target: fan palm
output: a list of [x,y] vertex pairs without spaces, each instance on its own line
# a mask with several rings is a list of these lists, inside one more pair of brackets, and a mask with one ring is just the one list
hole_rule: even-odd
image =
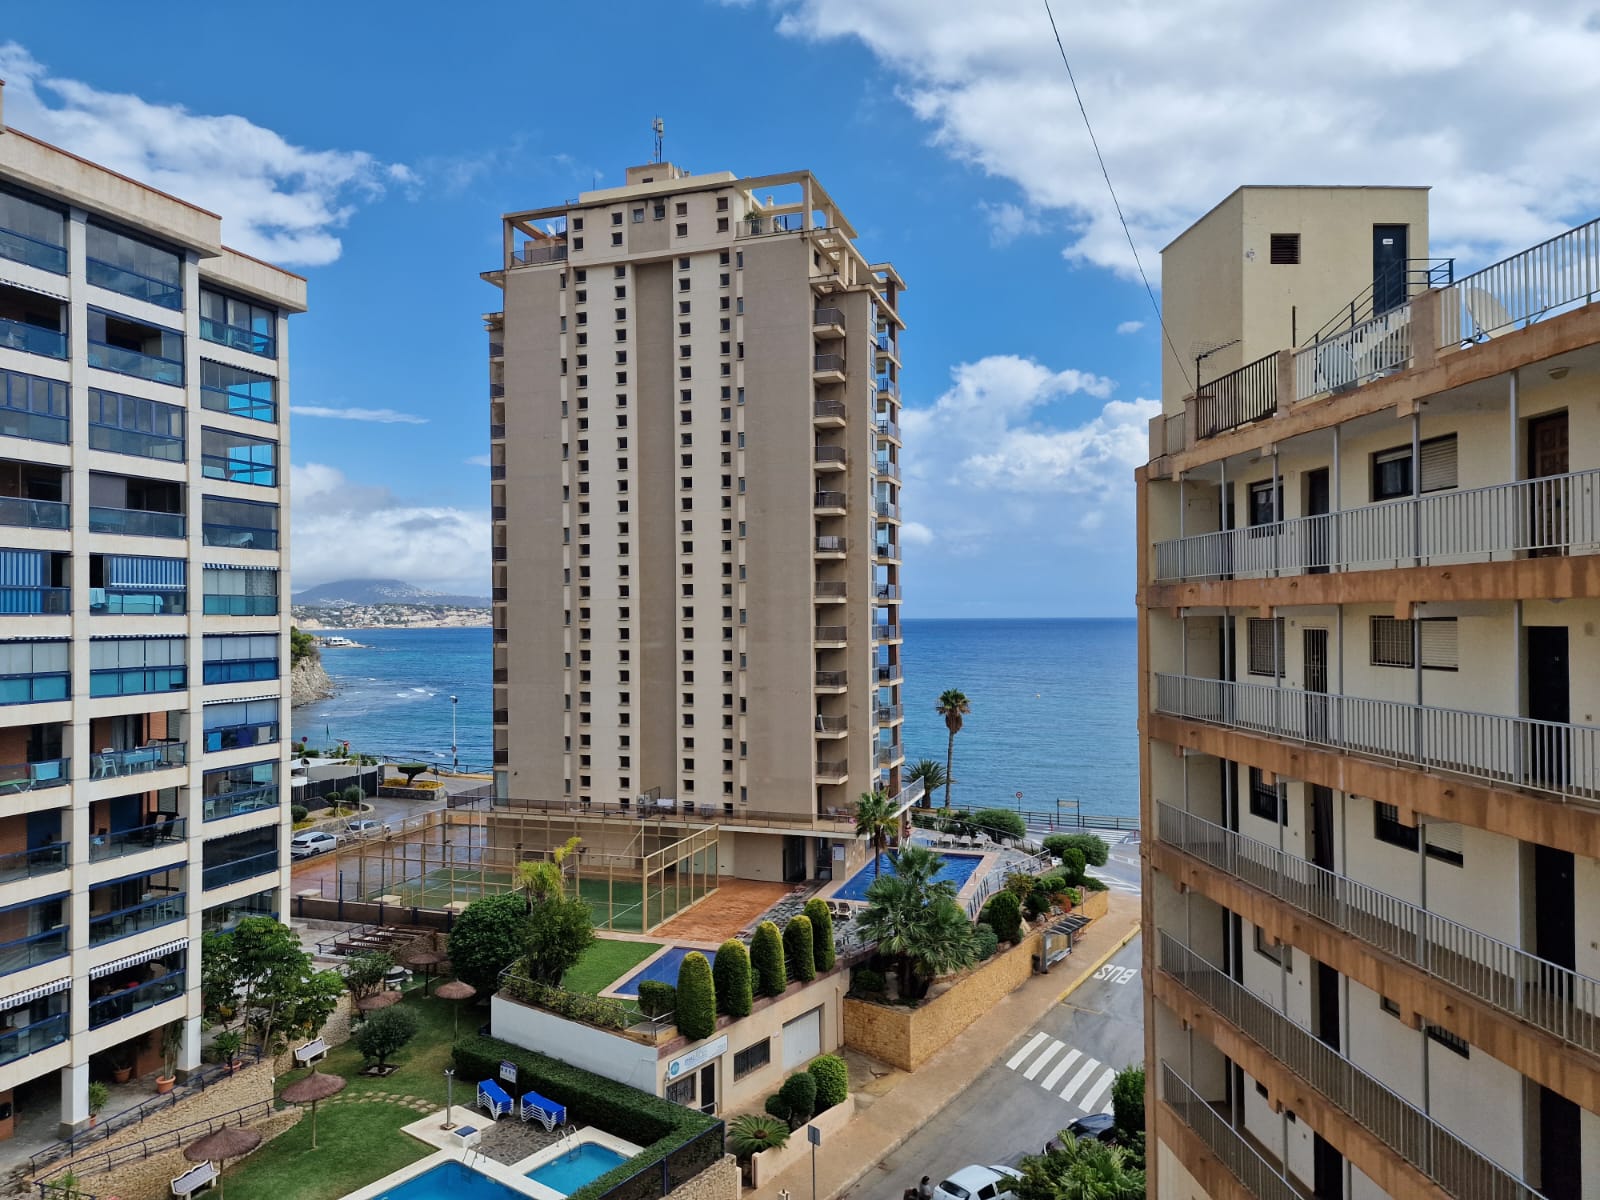
[[855,831],[858,837],[869,839],[874,857],[874,874],[876,879],[881,873],[881,859],[890,831],[896,828],[897,822],[893,808],[885,793],[881,791],[860,794],[856,808]]
[[905,777],[909,782],[921,781],[925,789],[920,804],[921,808],[931,808],[934,794],[939,788],[944,786],[947,778],[945,767],[933,759],[923,758],[914,763],[905,773]]
[[765,1113],[747,1113],[734,1118],[727,1128],[727,1147],[740,1161],[747,1161],[756,1154],[767,1149],[781,1149],[786,1143],[790,1134],[788,1123]]
[[974,959],[972,927],[966,915],[951,897],[948,884],[927,882],[924,870],[914,857],[905,873],[900,873],[900,865],[908,855],[928,852],[907,850],[897,860],[897,873],[875,880],[866,891],[867,904],[857,924],[864,941],[877,943],[878,951],[897,960],[901,995],[908,998],[920,993],[931,978],[970,966]]
[[1065,1131],[1060,1137],[1060,1145],[1044,1155],[1025,1158],[1022,1163],[1022,1177],[1013,1190],[1019,1200],[1141,1200],[1146,1190],[1145,1172],[1133,1166],[1125,1149],[1104,1144],[1093,1138],[1077,1138]]
[[948,732],[947,759],[943,784],[945,789],[944,808],[949,809],[953,764],[953,747],[955,735],[962,730],[964,716],[971,712],[969,699],[959,689],[948,689],[940,695],[935,711],[943,717]]

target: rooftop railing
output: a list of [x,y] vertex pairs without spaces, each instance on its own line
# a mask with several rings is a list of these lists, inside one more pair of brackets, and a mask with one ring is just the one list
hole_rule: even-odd
[[1258,1044],[1277,1062],[1303,1080],[1450,1195],[1486,1200],[1541,1200],[1537,1192],[1434,1119],[1206,961],[1168,933],[1160,933],[1159,967],[1210,1007],[1247,1038]]
[[736,237],[741,238],[803,231],[804,227],[804,216],[800,213],[766,215],[752,214],[740,219],[736,223]]
[[568,245],[564,242],[554,244],[530,244],[519,250],[514,250],[512,256],[512,266],[536,265],[567,260],[568,254]]
[[1571,799],[1600,800],[1600,728],[1206,678],[1157,674],[1157,712],[1310,744]]
[[1409,302],[1391,309],[1339,335],[1295,351],[1294,360],[1297,401],[1328,393],[1346,390],[1402,368],[1410,362],[1413,352],[1412,326],[1413,308]]
[[1440,349],[1480,341],[1593,301],[1600,292],[1600,219],[1595,219],[1462,278],[1443,291],[1440,313]]
[[1262,1200],[1302,1200],[1302,1193],[1271,1163],[1266,1159],[1178,1074],[1170,1064],[1163,1062],[1161,1066],[1161,1098],[1180,1119],[1216,1156],[1219,1162],[1236,1177],[1250,1195]]
[[1167,804],[1157,801],[1158,839],[1324,922],[1584,1051],[1600,1054],[1600,982],[1547,961],[1467,926]]
[[1275,352],[1198,387],[1195,399],[1197,436],[1205,438],[1271,415],[1277,407],[1277,356]]

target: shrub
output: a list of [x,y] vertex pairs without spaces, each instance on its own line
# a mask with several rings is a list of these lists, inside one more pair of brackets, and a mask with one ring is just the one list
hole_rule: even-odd
[[1022,911],[1024,916],[1031,921],[1036,919],[1050,909],[1052,902],[1051,895],[1041,890],[1030,893],[1022,902]]
[[975,957],[981,961],[993,956],[998,947],[998,938],[993,928],[985,923],[980,923],[975,926],[974,933],[974,939]]
[[711,1036],[716,1027],[716,998],[710,964],[702,953],[692,952],[685,956],[680,965],[677,990],[677,1025],[680,1033],[692,1042]]
[[1019,940],[1021,929],[1021,907],[1016,896],[1007,890],[996,894],[989,900],[983,911],[983,921],[990,925],[999,940],[1013,943]]
[[674,985],[654,980],[643,980],[638,986],[638,1004],[640,1009],[647,1017],[656,1018],[676,1013],[676,989]]
[[1101,892],[1108,890],[1108,886],[1104,881],[1092,876],[1085,875],[1079,882],[1078,886],[1087,891]]
[[1126,1138],[1145,1131],[1145,1072],[1143,1066],[1130,1066],[1119,1072],[1114,1079],[1111,1091],[1115,1129]]
[[734,1018],[741,1018],[750,1014],[753,1002],[750,955],[743,943],[735,938],[727,941],[719,948],[712,963],[713,981],[719,1012]]
[[855,970],[852,980],[852,990],[867,995],[879,995],[884,992],[886,984],[885,976],[880,972],[864,966]]
[[783,940],[777,926],[772,921],[763,921],[758,926],[751,944],[750,955],[757,993],[764,996],[780,996],[786,990],[788,982],[785,966]]
[[412,786],[414,778],[430,769],[429,764],[416,762],[394,764],[396,770],[400,772],[405,778],[404,786]]
[[1027,831],[1024,819],[1020,813],[1010,809],[990,808],[977,811],[969,819],[971,826],[997,840],[1005,837],[1020,839],[1026,837]]
[[812,927],[807,916],[796,914],[785,926],[783,938],[787,971],[789,976],[803,983],[811,982],[816,976]]
[[1082,891],[1078,888],[1067,888],[1064,893],[1069,901],[1074,907],[1081,906],[1083,901],[1082,896]]
[[1064,858],[1064,851],[1069,848],[1074,848],[1083,853],[1086,863],[1091,866],[1105,866],[1109,856],[1109,846],[1103,838],[1093,833],[1076,833],[1074,834],[1053,834],[1043,838],[1043,845],[1046,851],[1058,858]]
[[375,1059],[379,1067],[386,1065],[386,1060],[414,1037],[418,1029],[417,1019],[409,1008],[392,1007],[372,1014],[358,1026],[353,1039],[364,1058]]
[[834,968],[836,960],[835,941],[831,914],[826,904],[818,898],[812,898],[805,904],[804,913],[811,923],[815,969],[819,973],[826,973]]
[[848,1094],[848,1069],[843,1059],[835,1055],[825,1054],[814,1059],[805,1069],[812,1078],[816,1088],[815,1111],[819,1113],[843,1103]]
[[787,1128],[787,1119],[788,1107],[780,1094],[774,1093],[766,1098],[763,1103],[764,1110],[767,1114],[785,1122]]
[[1074,847],[1068,847],[1063,851],[1061,874],[1068,885],[1077,885],[1085,875],[1086,859],[1082,851]]
[[1065,891],[1068,885],[1064,877],[1059,874],[1050,874],[1039,878],[1038,883],[1038,889],[1050,895],[1060,894]]
[[456,921],[449,939],[449,956],[458,978],[476,988],[480,995],[490,995],[496,990],[501,971],[522,956],[527,910],[523,897],[511,892],[482,898],[469,904]]
[[787,1119],[793,1128],[807,1123],[816,1111],[817,1093],[817,1083],[807,1072],[798,1072],[785,1080],[778,1093],[780,1099],[787,1109]]
[[291,806],[291,817],[292,823],[298,823],[307,820],[309,816],[309,811],[305,806],[296,804]]
[[756,1154],[770,1148],[782,1148],[787,1142],[790,1132],[786,1121],[778,1116],[746,1113],[734,1118],[729,1124],[727,1130],[727,1149],[742,1161],[747,1161]]
[[620,1000],[564,990],[558,987],[517,976],[509,976],[500,991],[513,999],[539,1007],[560,1016],[605,1029],[623,1030],[635,1023],[636,1017],[632,1008]]
[[557,985],[570,968],[574,966],[595,940],[592,913],[587,903],[579,898],[557,894],[533,905],[523,920],[524,941],[521,964],[529,978]]
[[1013,895],[1020,901],[1037,888],[1037,881],[1033,876],[1018,873],[1009,876],[1004,880],[1003,890]]

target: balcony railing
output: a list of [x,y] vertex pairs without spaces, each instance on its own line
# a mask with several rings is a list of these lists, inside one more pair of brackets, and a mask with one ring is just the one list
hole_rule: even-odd
[[848,675],[846,671],[816,671],[814,677],[814,686],[824,688],[843,687],[847,686]]
[[[847,453],[845,448],[840,446],[816,445],[814,449],[813,461],[820,463],[847,463]],[[837,405],[842,415],[843,405]]]
[[277,807],[280,802],[280,787],[274,783],[205,797],[203,804],[203,820],[210,821]]
[[89,608],[92,615],[184,615],[187,611],[187,590],[121,590],[91,587]]
[[15,437],[55,444],[67,444],[70,440],[70,423],[68,417],[26,411],[6,405],[0,407],[0,436]]
[[900,561],[901,557],[900,551],[897,543],[886,543],[880,542],[875,544],[874,555],[877,560],[888,562]]
[[897,663],[879,664],[875,669],[877,683],[889,683],[901,680],[903,676],[903,668]]
[[843,761],[816,761],[815,766],[815,773],[819,778],[830,779],[839,779],[847,776],[848,772],[847,763]]
[[901,597],[901,590],[898,585],[881,583],[875,585],[873,595],[876,600],[881,601],[898,602]]
[[902,719],[904,714],[903,705],[899,704],[891,704],[887,705],[879,705],[875,711],[875,717],[878,724],[889,724]]
[[147,1010],[165,1001],[181,997],[184,991],[186,971],[179,969],[133,987],[120,990],[92,1000],[88,1004],[90,1030]]
[[876,751],[875,759],[877,767],[885,767],[904,758],[904,750],[898,745],[891,746],[880,746]]
[[823,399],[814,401],[814,417],[818,419],[832,419],[836,418],[842,420],[847,417],[847,407],[843,402]]
[[207,753],[275,743],[280,739],[280,727],[278,722],[262,722],[207,729],[204,734],[204,748]]
[[204,545],[209,546],[272,550],[278,549],[279,537],[277,529],[222,524],[207,522],[202,527]]
[[1525,325],[1591,301],[1600,293],[1600,218],[1568,231],[1459,280],[1442,294],[1439,335],[1441,349],[1483,340],[1520,324]]
[[844,372],[844,357],[835,353],[815,354],[813,368],[814,373]]
[[279,601],[276,595],[243,595],[234,593],[218,594],[206,593],[203,598],[203,610],[206,615],[250,616],[265,616],[276,615],[279,610]]
[[187,667],[168,667],[92,669],[90,673],[90,696],[101,697],[154,694],[181,690],[187,687]]
[[894,461],[880,458],[874,461],[874,470],[878,475],[888,478],[899,480],[901,476],[899,464]]
[[846,322],[843,312],[836,308],[825,308],[816,310],[813,315],[813,327],[843,326]]
[[62,926],[0,944],[0,975],[9,974],[64,957],[68,952],[68,929]]
[[279,852],[275,849],[266,852],[205,867],[203,871],[203,888],[208,889],[216,888],[277,871],[279,864]]
[[35,1053],[48,1049],[65,1041],[69,1034],[70,1013],[62,1012],[25,1026],[0,1033],[0,1066]]
[[16,764],[0,765],[0,795],[64,786],[70,781],[70,758],[61,758]]
[[1271,415],[1277,407],[1277,354],[1273,353],[1207,383],[1197,389],[1195,404],[1197,437],[1206,438]]
[[816,597],[834,599],[845,598],[847,594],[847,581],[825,581],[819,580],[814,583],[814,593]]
[[69,842],[55,842],[31,849],[0,855],[0,883],[9,883],[17,880],[55,873],[65,869],[69,863]]
[[60,359],[67,358],[67,340],[65,332],[7,318],[0,318],[0,347]]
[[846,494],[842,492],[825,491],[814,493],[814,509],[846,508]]
[[1267,576],[1511,559],[1537,552],[1600,554],[1600,469],[1472,489],[1447,491],[1320,515],[1157,542],[1155,568],[1157,580]]
[[165,742],[159,744],[130,749],[103,751],[92,755],[94,779],[122,777],[184,765],[187,761],[187,744],[183,742]]
[[1447,1194],[1484,1200],[1540,1200],[1538,1193],[1429,1116],[1196,954],[1170,934],[1160,933],[1160,967],[1288,1070],[1304,1080],[1357,1123],[1369,1130],[1421,1173],[1439,1184]]
[[848,731],[848,717],[842,715],[836,716],[817,714],[814,719],[814,733],[843,733]]
[[184,842],[186,835],[186,818],[174,817],[173,819],[133,828],[94,835],[90,840],[90,862],[118,858]]
[[1162,1062],[1161,1067],[1161,1094],[1163,1100],[1189,1129],[1197,1135],[1223,1166],[1237,1178],[1248,1194],[1261,1200],[1303,1200],[1301,1192],[1272,1164],[1258,1153],[1240,1133],[1231,1127],[1222,1115],[1209,1103],[1200,1097],[1169,1063]]
[[183,920],[186,914],[186,896],[179,895],[146,901],[137,905],[91,917],[89,924],[89,945],[98,945]]
[[125,429],[97,422],[89,422],[89,443],[91,449],[170,462],[183,462],[185,453],[185,441],[183,437]]
[[180,361],[91,340],[88,344],[88,361],[90,366],[159,383],[182,386],[184,382],[184,363]]
[[1328,393],[1346,390],[1405,367],[1412,359],[1412,306],[1409,301],[1332,338],[1311,344],[1294,353],[1296,401]]
[[897,440],[901,438],[900,426],[894,420],[886,418],[879,418],[876,422],[876,430],[879,435]]
[[1591,800],[1600,798],[1600,728],[1261,685],[1185,676],[1157,675],[1157,712],[1248,731],[1567,798]]
[[235,348],[250,353],[267,357],[276,357],[275,335],[244,327],[231,325],[213,318],[202,316],[200,320],[200,335],[202,340]]
[[891,396],[898,396],[898,389],[896,381],[891,375],[877,375],[874,379],[875,391],[879,394]]
[[89,529],[94,532],[134,536],[181,538],[185,536],[186,522],[184,514],[178,513],[96,506],[91,506],[89,513]]
[[900,510],[898,504],[890,501],[880,499],[875,502],[875,515],[880,518],[891,520],[898,520],[900,516]]
[[816,553],[845,553],[847,549],[847,541],[845,537],[836,535],[828,535],[816,537]]
[[1600,982],[1549,962],[1464,925],[1159,801],[1157,805],[1159,839],[1390,955],[1403,960],[1498,1009],[1589,1053],[1600,1053]]
[[901,628],[896,624],[878,624],[873,627],[873,638],[880,641],[900,639],[902,637]]
[[66,615],[70,613],[70,589],[65,587],[0,586],[0,615]]
[[173,310],[181,310],[183,306],[183,293],[181,284],[153,277],[117,264],[90,257],[86,261],[86,279],[91,284],[142,301]]
[[821,626],[814,629],[814,640],[818,642],[843,642],[848,640],[848,626]]
[[0,497],[0,525],[25,528],[63,530],[68,528],[70,519],[70,506],[64,502],[13,497]]
[[54,274],[65,275],[68,270],[67,252],[65,247],[7,228],[0,227],[0,257],[23,263]]
[[800,213],[766,215],[752,214],[737,221],[735,229],[736,237],[741,238],[803,231],[804,227],[804,215]]

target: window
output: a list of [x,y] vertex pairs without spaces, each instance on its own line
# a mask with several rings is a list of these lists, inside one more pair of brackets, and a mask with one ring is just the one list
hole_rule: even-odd
[[279,636],[273,634],[205,635],[203,641],[203,682],[207,684],[250,682],[276,679],[279,675]]
[[279,610],[278,570],[222,567],[205,567],[203,576],[204,612],[211,615],[256,616],[276,615]]
[[1431,1039],[1465,1059],[1470,1057],[1469,1043],[1464,1039],[1439,1026],[1425,1023],[1424,1028],[1427,1036]]
[[1283,488],[1281,480],[1276,490],[1276,505],[1274,505],[1274,491],[1271,479],[1249,484],[1249,525],[1254,526],[1268,525],[1283,519]]
[[86,227],[87,280],[93,285],[169,309],[181,310],[183,304],[182,281],[182,257],[177,253],[91,222]]
[[274,504],[206,496],[202,498],[203,541],[205,545],[274,550],[278,547],[279,507]]
[[165,384],[180,386],[184,384],[184,339],[180,332],[90,307],[88,313],[89,366]]
[[209,410],[266,422],[276,422],[275,382],[271,377],[209,361],[201,360],[201,395],[203,407]]
[[[1422,493],[1450,489],[1457,486],[1457,441],[1455,433],[1423,441],[1419,444],[1421,471],[1418,490]],[[1404,497],[1412,495],[1412,454],[1409,445],[1375,453],[1372,457],[1372,500],[1379,501]]]
[[92,638],[90,645],[90,695],[97,697],[169,692],[187,687],[186,658],[187,639],[181,636],[158,638]]
[[202,471],[206,478],[274,488],[277,484],[276,461],[277,442],[207,427],[202,430]]
[[[69,384],[13,371],[0,370],[0,434],[61,444],[69,441]],[[5,234],[0,230],[0,255],[4,255]],[[0,205],[0,220],[3,220],[4,205]],[[0,201],[4,201],[5,193],[0,191]]]
[[1271,821],[1287,824],[1287,785],[1281,781],[1271,784],[1265,783],[1262,771],[1255,767],[1250,767],[1248,776],[1249,784],[1249,809],[1252,815]]
[[1401,1011],[1398,1003],[1387,997],[1380,996],[1380,1009],[1384,1012],[1397,1018],[1401,1017]]
[[184,462],[185,411],[181,407],[90,387],[88,409],[90,446],[95,449],[173,462]]
[[1270,235],[1270,265],[1300,265],[1300,233],[1275,233]]
[[1398,806],[1374,801],[1374,837],[1378,840],[1414,852],[1418,849],[1418,831],[1416,827],[1403,825],[1400,821]]
[[615,211],[611,213],[611,221],[612,225],[621,225],[623,219],[621,211]]
[[1282,617],[1270,619],[1252,618],[1247,621],[1248,672],[1253,675],[1283,677],[1284,649],[1284,621]]
[[1428,822],[1424,828],[1425,844],[1425,853],[1428,857],[1453,866],[1464,867],[1464,850],[1462,828],[1459,824],[1451,822]]
[[1457,618],[1424,618],[1417,622],[1374,615],[1371,619],[1371,664],[1377,666],[1412,668],[1415,662],[1414,653],[1416,644],[1420,643],[1423,669],[1454,671],[1459,669]]
[[618,247],[622,246],[623,237],[622,232],[618,231],[611,234],[611,245]]
[[668,1083],[665,1096],[668,1101],[685,1106],[693,1106],[696,1098],[696,1074],[692,1072],[685,1077]]
[[185,559],[173,558],[106,554],[90,556],[90,611],[94,614],[138,615],[183,614],[187,609],[187,563]]
[[64,211],[50,205],[27,198],[8,190],[0,190],[0,257],[20,262],[57,274],[67,274],[66,231],[67,220]]
[[1257,953],[1270,960],[1281,965],[1287,971],[1292,972],[1292,954],[1289,948],[1281,944],[1274,944],[1263,932],[1258,925],[1254,930],[1254,946]]
[[70,694],[71,647],[67,639],[56,641],[15,641],[0,643],[0,704],[26,703],[67,698]]

